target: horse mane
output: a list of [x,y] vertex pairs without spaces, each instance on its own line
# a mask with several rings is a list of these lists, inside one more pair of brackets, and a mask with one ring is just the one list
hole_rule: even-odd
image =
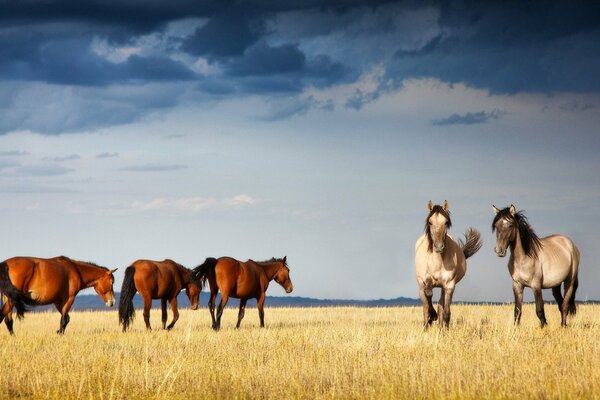
[[284,264],[285,266],[289,268],[286,261],[285,263],[283,258],[279,258],[273,257],[268,260],[263,261],[259,261],[249,260],[258,263],[269,263],[280,262]]
[[492,223],[492,232],[494,232],[496,228],[496,224],[500,219],[505,218],[512,221],[517,224],[518,231],[525,254],[529,257],[537,258],[538,252],[542,246],[541,241],[528,222],[527,218],[524,214],[524,211],[517,212],[513,215],[510,211],[510,207],[506,207],[498,212],[495,216]]
[[428,215],[425,221],[425,231],[428,242],[428,252],[432,253],[433,249],[433,241],[431,236],[431,232],[429,222],[429,220],[434,214],[439,213],[443,215],[447,220],[446,224],[449,229],[452,225],[450,214],[450,210],[445,211],[443,207],[439,205],[434,205],[432,209]]
[[190,269],[170,259],[165,260],[165,261],[169,261],[173,263],[178,269],[184,273],[189,274],[190,280],[193,283],[199,286],[200,287],[202,287],[202,284],[201,279],[197,278],[196,275],[193,270]]

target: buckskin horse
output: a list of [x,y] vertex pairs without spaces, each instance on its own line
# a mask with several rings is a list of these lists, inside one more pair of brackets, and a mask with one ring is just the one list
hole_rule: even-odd
[[0,323],[4,319],[10,334],[14,334],[13,328],[12,309],[16,308],[18,317],[22,318],[26,309],[26,305],[44,305],[53,304],[61,314],[60,326],[57,333],[63,334],[70,320],[69,312],[79,291],[92,286],[107,306],[112,307],[115,301],[113,289],[114,278],[113,274],[117,269],[110,270],[92,263],[79,261],[63,256],[46,259],[31,257],[16,257],[8,259],[0,263],[0,290],[3,294],[4,304],[0,318]]
[[[429,201],[427,207],[429,213],[425,222],[425,233],[419,237],[415,245],[415,254],[416,276],[419,288],[420,298],[423,306],[424,328],[427,329],[440,316],[440,324],[445,327],[449,326],[451,313],[450,307],[455,286],[465,275],[467,266],[466,260],[477,252],[482,245],[479,232],[472,228],[467,229],[465,236],[465,244],[461,241],[455,242],[447,232],[452,225],[447,200],[442,206],[433,204]],[[437,314],[433,307],[432,302],[433,288],[438,287],[442,288]]]
[[[192,271],[171,260],[167,259],[163,261],[138,260],[126,269],[119,304],[119,320],[125,332],[133,321],[135,312],[133,305],[133,298],[136,292],[140,293],[144,303],[144,311],[143,315],[147,330],[151,330],[150,319],[150,310],[153,299],[161,299],[162,323],[163,329],[171,330],[179,318],[179,313],[177,307],[177,296],[181,290],[185,289],[193,310],[198,309],[199,296],[201,289],[201,284],[196,278]],[[167,327],[167,301],[169,302],[173,313],[172,321]]]
[[[493,250],[500,257],[504,257],[509,246],[511,254],[508,263],[508,269],[513,281],[513,290],[515,299],[514,318],[515,325],[520,323],[524,287],[529,287],[533,290],[536,304],[536,313],[543,328],[547,324],[542,293],[542,289],[551,288],[561,314],[561,326],[567,326],[567,315],[576,313],[575,295],[578,285],[578,270],[580,258],[580,254],[578,249],[569,237],[556,234],[541,238],[537,236],[529,224],[523,211],[516,212],[516,206],[512,205],[501,210],[493,206],[493,210],[495,214],[492,224],[492,231],[496,233],[496,245]],[[564,298],[561,292],[561,286],[564,282]]]
[[[275,258],[262,262],[256,262],[252,260],[242,262],[230,257],[222,257],[218,259],[208,257],[204,263],[194,269],[195,276],[202,280],[203,287],[208,279],[210,290],[209,308],[212,320],[212,327],[216,330],[220,329],[222,313],[230,297],[240,299],[238,318],[236,328],[239,328],[245,312],[247,300],[251,298],[256,298],[260,322],[260,326],[264,328],[264,305],[267,289],[270,281],[275,280],[288,293],[293,292],[293,285],[289,276],[289,268],[287,264],[287,257],[280,259]],[[221,293],[221,300],[218,307],[216,319],[214,314],[216,296],[219,289]]]

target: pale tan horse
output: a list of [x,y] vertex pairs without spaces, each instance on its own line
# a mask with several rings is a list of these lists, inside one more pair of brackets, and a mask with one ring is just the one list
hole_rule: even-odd
[[[480,249],[482,245],[479,232],[471,227],[465,233],[466,243],[454,241],[447,232],[451,225],[450,214],[448,208],[448,202],[444,201],[443,206],[433,204],[429,201],[427,207],[429,214],[426,219],[425,232],[417,241],[415,247],[415,254],[416,276],[419,287],[420,298],[423,306],[424,328],[429,327],[440,316],[440,325],[449,327],[451,313],[450,307],[455,286],[464,276],[467,268],[466,260]],[[437,314],[433,307],[432,302],[433,288],[437,287],[442,288]]]
[[[532,229],[522,211],[517,212],[515,206],[512,205],[501,210],[493,206],[493,210],[495,214],[492,225],[492,231],[496,231],[496,244],[494,251],[500,257],[504,257],[509,246],[511,253],[508,264],[508,269],[513,281],[513,290],[515,298],[514,319],[516,325],[520,323],[524,287],[530,287],[534,293],[536,305],[536,312],[542,327],[547,324],[544,311],[544,303],[542,295],[542,289],[551,288],[561,314],[561,326],[567,326],[567,315],[576,313],[575,295],[578,284],[578,269],[580,258],[579,250],[568,237],[561,235],[551,235],[540,239]],[[560,287],[564,282],[564,299]]]

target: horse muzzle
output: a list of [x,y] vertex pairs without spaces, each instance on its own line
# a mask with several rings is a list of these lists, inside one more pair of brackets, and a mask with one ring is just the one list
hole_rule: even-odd
[[286,289],[285,290],[287,294],[288,294],[292,292],[293,290],[293,285],[291,285]]
[[434,244],[434,251],[437,253],[442,253],[444,251],[445,247],[444,243],[440,243],[442,244]]
[[108,300],[107,300],[105,304],[106,304],[107,307],[113,307],[114,303],[115,303],[115,299],[110,299]]
[[506,249],[499,250],[497,247],[494,247],[494,251],[498,257],[504,257],[506,254]]

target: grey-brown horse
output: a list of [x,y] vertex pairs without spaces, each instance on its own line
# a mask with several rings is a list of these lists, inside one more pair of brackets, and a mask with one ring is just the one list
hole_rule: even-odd
[[[536,312],[542,327],[547,324],[544,309],[544,303],[542,295],[542,289],[551,288],[561,314],[561,326],[567,326],[567,315],[576,313],[575,295],[578,284],[578,269],[580,258],[580,252],[570,238],[562,235],[551,235],[543,238],[539,238],[528,223],[523,211],[517,212],[515,206],[512,205],[501,210],[493,206],[493,210],[495,214],[492,225],[492,231],[496,231],[496,244],[494,251],[500,257],[504,257],[508,247],[511,252],[508,264],[508,269],[513,281],[513,290],[515,298],[514,319],[516,325],[520,323],[524,287],[530,287],[534,293],[536,305]],[[561,286],[564,282],[564,298],[561,292]]]
[[[430,200],[427,206],[429,212],[425,225],[425,233],[418,238],[415,247],[415,254],[416,276],[419,287],[419,292],[423,307],[424,327],[426,328],[438,319],[438,313],[441,318],[440,322],[442,326],[448,327],[450,320],[450,307],[455,286],[464,276],[466,272],[466,260],[477,252],[482,245],[479,232],[470,227],[465,234],[465,244],[461,241],[455,242],[447,232],[451,225],[450,214],[448,208],[448,202],[444,201],[443,206],[433,205]],[[442,288],[437,314],[432,304],[433,287]]]

